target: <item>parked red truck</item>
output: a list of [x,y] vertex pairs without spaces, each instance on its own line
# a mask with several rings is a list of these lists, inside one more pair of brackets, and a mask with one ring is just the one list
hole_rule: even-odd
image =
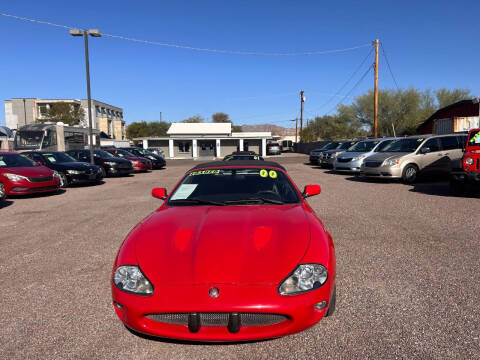
[[452,192],[457,194],[464,193],[467,188],[471,186],[476,189],[480,189],[480,129],[471,129],[468,135],[464,153],[462,159],[461,168],[452,169],[450,183]]

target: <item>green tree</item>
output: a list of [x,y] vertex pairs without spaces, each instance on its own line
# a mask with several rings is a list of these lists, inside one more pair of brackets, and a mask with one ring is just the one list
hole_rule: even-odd
[[470,90],[466,89],[455,89],[451,90],[444,88],[442,88],[435,91],[434,93],[436,97],[438,108],[442,108],[449,105],[457,102],[463,100],[471,99],[473,97]]
[[225,113],[221,112],[217,112],[212,115],[212,122],[219,123],[229,123],[233,122],[229,119],[229,115]]
[[234,125],[232,125],[232,132],[243,132],[242,126]]
[[195,115],[195,116],[190,117],[183,120],[180,122],[187,123],[200,123],[204,122],[204,118],[203,117],[199,115]]
[[142,121],[140,122],[133,122],[127,126],[126,132],[127,138],[132,139],[140,137],[157,136],[166,136],[170,124],[166,122],[160,121],[150,122]]
[[42,119],[39,119],[40,122],[62,122],[66,124],[71,126],[80,124],[85,118],[85,112],[81,106],[76,104],[72,105],[71,103],[63,102],[54,103],[54,104],[44,112],[42,112]]

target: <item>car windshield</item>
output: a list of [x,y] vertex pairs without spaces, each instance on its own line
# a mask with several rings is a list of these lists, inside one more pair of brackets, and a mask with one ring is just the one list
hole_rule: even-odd
[[116,154],[120,157],[135,157],[135,155],[125,150],[117,149],[116,150]]
[[167,206],[226,205],[291,204],[300,202],[300,198],[293,185],[285,174],[280,170],[268,168],[217,168],[219,169],[197,170],[192,171],[186,175],[170,197]]
[[154,155],[153,153],[145,149],[139,148],[135,148],[133,149],[129,149],[130,152],[135,153],[139,153],[143,155]]
[[115,156],[108,152],[101,150],[94,150],[94,155],[101,158],[115,158]]
[[360,141],[348,149],[347,152],[370,152],[375,146],[375,145],[379,143],[379,141]]
[[406,138],[402,139],[396,140],[392,142],[381,151],[382,152],[405,152],[410,153],[415,151],[418,147],[425,139],[426,138]]
[[320,149],[323,150],[331,150],[335,149],[340,145],[342,144],[338,142],[331,142],[327,144],[327,145]]
[[246,160],[264,160],[263,158],[258,155],[231,155],[227,156],[222,160],[227,161]]
[[350,148],[357,143],[354,141],[347,142],[349,141],[342,143],[341,145],[337,147],[337,149],[342,150],[346,150]]
[[75,162],[76,160],[72,157],[64,153],[58,152],[54,152],[56,153],[41,153],[42,157],[43,157],[52,163],[62,163]]
[[468,142],[468,146],[479,146],[480,144],[480,130],[475,130],[477,131],[472,131],[469,138]]
[[388,146],[388,145],[394,141],[393,139],[391,140],[386,140],[381,142],[375,150],[375,152],[382,152],[384,148]]
[[17,154],[5,154],[1,155],[0,153],[0,168],[6,168],[23,167],[27,167],[40,166],[37,163],[24,156]]

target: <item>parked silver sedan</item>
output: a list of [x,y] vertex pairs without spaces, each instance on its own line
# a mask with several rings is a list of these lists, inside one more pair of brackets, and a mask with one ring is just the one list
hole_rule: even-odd
[[334,171],[341,172],[348,172],[359,173],[364,159],[375,153],[381,151],[396,138],[382,138],[380,139],[369,139],[361,141],[357,143],[336,157],[334,161]]

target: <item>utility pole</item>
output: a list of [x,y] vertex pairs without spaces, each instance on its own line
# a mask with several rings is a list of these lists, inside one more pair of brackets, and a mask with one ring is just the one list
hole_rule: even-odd
[[374,72],[375,70],[374,77],[374,137],[377,138],[378,136],[378,59],[379,39],[374,40],[375,52],[375,59]]
[[297,140],[298,134],[298,118],[295,119],[296,124],[296,128],[294,129],[296,129],[295,134],[295,143],[299,142],[297,141],[298,139]]
[[301,134],[303,130],[303,110],[304,96],[304,92],[302,89],[300,92],[300,103],[301,107],[300,112],[300,141],[302,140],[301,138]]
[[96,29],[85,30],[75,29],[70,29],[69,31],[70,35],[75,36],[83,36],[84,42],[85,61],[86,71],[87,96],[88,106],[88,118],[89,140],[90,163],[95,165],[94,158],[93,139],[92,110],[90,84],[89,56],[88,47],[88,36],[97,37],[101,37],[100,31]]

